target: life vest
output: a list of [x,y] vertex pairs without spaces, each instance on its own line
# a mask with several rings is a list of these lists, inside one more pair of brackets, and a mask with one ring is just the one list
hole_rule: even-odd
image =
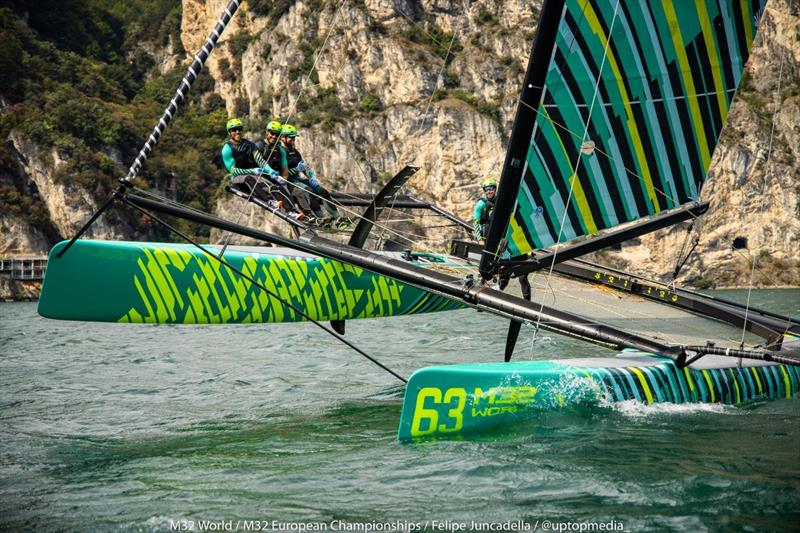
[[493,212],[495,205],[494,199],[490,199],[485,196],[481,198],[485,205],[485,206],[481,214],[480,223],[482,225],[486,225],[490,222]]
[[287,165],[289,169],[293,169],[297,167],[299,163],[303,160],[302,156],[299,151],[295,148],[289,149],[284,146],[284,150],[286,151]]
[[270,167],[277,172],[281,173],[283,165],[282,162],[282,153],[286,150],[278,143],[276,143],[275,148],[264,140],[261,140],[255,145]]
[[236,168],[243,169],[255,168],[259,166],[256,162],[253,155],[256,145],[250,141],[246,140],[242,140],[239,144],[234,144],[230,139],[225,142],[232,150]]

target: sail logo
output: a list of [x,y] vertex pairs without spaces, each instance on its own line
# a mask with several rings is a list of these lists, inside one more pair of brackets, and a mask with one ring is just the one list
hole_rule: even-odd
[[484,392],[482,389],[476,387],[473,396],[473,401],[471,409],[471,413],[472,417],[490,417],[505,414],[512,414],[517,413],[520,407],[524,407],[534,403],[534,398],[537,391],[536,387],[528,386],[503,386],[490,389]]

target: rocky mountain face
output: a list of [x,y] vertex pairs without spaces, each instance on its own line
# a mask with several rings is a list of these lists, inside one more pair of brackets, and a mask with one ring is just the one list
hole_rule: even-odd
[[[252,0],[243,4],[209,60],[204,76],[210,76],[230,115],[245,118],[251,140],[260,138],[265,121],[275,119],[299,125],[298,147],[331,189],[373,193],[408,162],[421,168],[408,184],[407,192],[469,219],[483,178],[498,177],[541,5],[539,1],[362,0],[332,3],[321,0]],[[717,150],[702,198],[711,201],[711,210],[688,231],[686,223],[623,245],[622,251],[601,253],[603,261],[666,280],[692,247],[677,281],[704,286],[748,285],[751,271],[758,286],[800,284],[800,12],[790,0],[770,0],[748,68],[748,75]],[[53,179],[59,155],[12,134],[7,141],[18,155],[16,181],[34,187],[47,206],[50,230],[19,224],[12,213],[0,212],[0,255],[44,254],[56,235],[69,237],[97,207],[85,192]],[[185,50],[198,50],[228,0],[184,0],[180,40]],[[216,202],[216,212],[232,220],[287,234],[288,230],[234,197],[222,196]],[[396,239],[442,250],[449,238],[465,236],[459,229],[439,228],[418,236],[424,225],[441,225],[426,218],[425,223],[405,223]],[[130,229],[106,224],[95,225],[93,236],[107,238],[131,235]],[[148,51],[165,71],[179,60],[164,51],[148,45]],[[747,241],[747,248],[734,250],[731,245],[737,236]],[[228,237],[212,231],[212,242]]]

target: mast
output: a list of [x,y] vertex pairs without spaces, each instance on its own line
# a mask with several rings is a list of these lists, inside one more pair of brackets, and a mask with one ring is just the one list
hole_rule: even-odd
[[484,279],[492,276],[493,264],[497,259],[500,252],[500,242],[504,236],[515,207],[517,195],[526,165],[525,159],[535,125],[536,111],[545,94],[545,80],[551,57],[553,53],[560,21],[564,10],[565,0],[545,0],[541,16],[526,72],[523,86],[499,183],[495,208],[488,232],[479,268],[481,275]]

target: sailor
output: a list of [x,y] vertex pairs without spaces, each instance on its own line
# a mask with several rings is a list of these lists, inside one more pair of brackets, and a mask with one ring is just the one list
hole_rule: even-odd
[[314,222],[316,217],[310,204],[309,198],[303,189],[289,181],[289,171],[287,161],[287,153],[280,140],[282,135],[283,124],[275,120],[267,122],[265,138],[256,144],[257,149],[269,165],[278,171],[283,184],[287,187],[292,199],[290,203],[294,209],[303,213],[305,222]]
[[[495,197],[497,189],[497,181],[493,178],[489,178],[480,184],[485,194],[476,203],[473,214],[474,226],[474,238],[484,244],[495,207]],[[527,274],[518,277],[520,284],[523,298],[527,300],[531,300],[531,288]],[[499,286],[500,290],[504,290],[511,278],[502,276],[499,280]]]
[[494,209],[495,203],[495,196],[497,188],[497,181],[493,178],[489,178],[482,182],[481,186],[485,194],[477,202],[473,211],[474,231],[473,235],[475,240],[483,242],[485,239]]
[[[284,124],[282,129],[281,142],[286,152],[289,180],[290,182],[313,192],[310,203],[315,215],[322,224],[330,224],[338,229],[342,229],[349,224],[349,220],[341,218],[329,191],[321,185],[314,170],[303,158],[296,146],[296,139],[299,135],[296,127],[290,124]],[[330,216],[326,217],[322,206]]]
[[[232,187],[254,197],[272,206],[279,207],[278,201],[282,200],[286,201],[285,194],[281,194],[277,181],[279,174],[268,164],[257,150],[255,144],[243,137],[243,125],[241,119],[233,118],[226,122],[226,129],[229,137],[224,144],[221,151],[222,160],[228,172]],[[259,179],[262,175],[267,179]]]

